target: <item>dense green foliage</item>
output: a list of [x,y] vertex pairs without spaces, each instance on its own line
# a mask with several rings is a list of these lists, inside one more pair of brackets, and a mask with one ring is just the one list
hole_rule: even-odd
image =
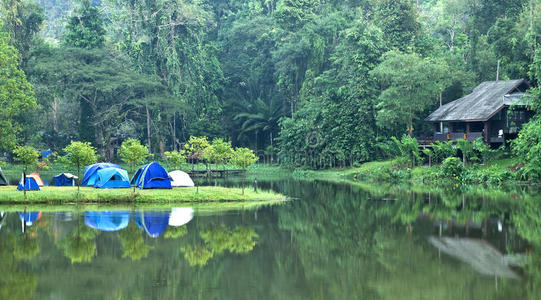
[[[453,0],[364,0],[360,1],[272,0],[89,1],[16,0],[3,2],[1,16],[5,37],[0,52],[12,57],[11,70],[22,68],[33,88],[38,105],[35,111],[23,112],[33,106],[33,95],[21,72],[9,73],[8,78],[21,83],[15,85],[22,91],[6,91],[6,98],[18,93],[23,97],[9,104],[19,115],[1,115],[0,128],[7,133],[0,141],[1,150],[10,150],[18,143],[31,144],[37,148],[63,149],[70,140],[90,141],[103,159],[114,160],[123,141],[133,137],[145,143],[151,153],[165,157],[165,152],[183,150],[190,136],[219,137],[235,146],[248,147],[282,163],[315,168],[352,165],[394,155],[392,137],[423,135],[433,130],[422,120],[432,110],[471,91],[481,81],[494,80],[499,61],[501,79],[527,78],[536,87],[541,63],[538,52],[541,30],[541,6],[539,0],[525,1]],[[451,154],[434,150],[434,162],[441,162]],[[209,152],[208,161],[220,162]],[[538,107],[536,93],[531,107]]]

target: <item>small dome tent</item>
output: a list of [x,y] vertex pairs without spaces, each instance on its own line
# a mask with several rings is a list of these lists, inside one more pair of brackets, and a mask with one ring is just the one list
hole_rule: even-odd
[[91,228],[103,231],[114,232],[125,228],[129,225],[130,212],[124,211],[103,211],[101,212],[89,211],[84,213],[85,225]]
[[38,185],[38,186],[43,187],[44,185],[44,183],[40,175],[36,173],[32,173],[26,177],[30,177],[34,179]]
[[0,168],[0,186],[4,186],[9,184],[7,179],[3,173],[1,167]]
[[57,186],[75,186],[75,179],[78,179],[78,177],[73,175],[69,173],[63,173],[54,177],[54,185]]
[[26,178],[26,182],[27,183],[23,184],[24,176],[24,174],[21,178],[21,179],[17,188],[17,190],[22,191],[26,190],[27,191],[38,191],[41,189],[40,188],[34,177],[30,177],[29,174]]
[[85,170],[83,179],[81,183],[81,186],[94,186],[98,178],[97,173],[100,170],[108,168],[115,168],[122,169],[122,167],[118,165],[110,163],[98,163],[96,164],[90,165],[85,167]]
[[136,216],[136,224],[141,228],[145,230],[145,231],[150,237],[155,238],[159,237],[166,229],[169,223],[169,212],[150,212],[138,212]]
[[127,171],[117,168],[107,168],[99,170],[96,174],[97,179],[94,185],[95,188],[107,189],[126,188],[131,188]]
[[130,183],[133,186],[137,187],[141,189],[171,189],[171,182],[169,176],[167,172],[159,163],[153,162],[142,167],[138,169],[138,170],[132,178]]
[[187,173],[179,170],[169,172],[169,177],[171,181],[171,186],[174,187],[194,187],[195,185],[193,181]]

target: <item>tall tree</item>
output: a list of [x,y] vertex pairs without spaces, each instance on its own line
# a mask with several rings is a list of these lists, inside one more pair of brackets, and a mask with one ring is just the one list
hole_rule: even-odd
[[106,32],[103,23],[102,17],[100,11],[97,7],[93,7],[90,0],[81,0],[80,6],[76,9],[71,17],[70,17],[65,29],[66,32],[64,41],[67,46],[73,47],[90,49],[103,47],[105,44],[105,36]]
[[420,30],[420,25],[417,20],[417,12],[413,0],[378,0],[375,10],[375,18],[377,25],[383,30],[385,39],[390,46],[403,51],[408,49],[414,41]]
[[[424,59],[415,53],[409,54],[405,54],[395,51],[390,51],[384,55],[382,63],[371,72],[377,78],[378,78],[383,90],[379,98],[379,102],[376,106],[378,113],[377,117],[379,125],[384,128],[389,126],[389,124],[397,124],[407,125],[406,130],[411,138],[413,135],[413,124],[419,113],[424,111],[438,96],[441,91],[447,87],[443,85],[446,82],[440,79],[448,75],[448,66],[442,61],[435,61],[431,59]],[[440,85],[435,83],[440,81]]]
[[9,45],[9,38],[7,34],[0,32],[0,66],[0,149],[5,150],[10,150],[18,143],[18,134],[21,130],[23,125],[17,121],[17,118],[22,115],[27,111],[36,107],[36,100],[31,86],[28,82],[24,73],[19,66],[19,56],[17,51],[14,46]]

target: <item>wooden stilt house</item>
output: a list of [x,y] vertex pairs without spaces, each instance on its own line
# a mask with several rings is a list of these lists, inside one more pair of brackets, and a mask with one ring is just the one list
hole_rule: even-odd
[[527,81],[523,79],[516,80],[483,82],[470,94],[444,105],[428,116],[425,120],[434,124],[434,132],[433,141],[445,141],[463,139],[473,141],[481,137],[488,144],[504,144],[507,140],[515,138],[522,125],[530,120],[534,113],[528,106],[529,96],[526,92],[530,87]]

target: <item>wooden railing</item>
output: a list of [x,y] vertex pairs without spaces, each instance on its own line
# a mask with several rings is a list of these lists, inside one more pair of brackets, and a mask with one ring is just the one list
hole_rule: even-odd
[[483,138],[483,132],[476,132],[462,133],[458,133],[452,132],[454,133],[447,133],[439,134],[441,133],[434,134],[434,141],[446,142],[447,141],[453,140],[465,139],[469,141],[474,141],[480,138]]

